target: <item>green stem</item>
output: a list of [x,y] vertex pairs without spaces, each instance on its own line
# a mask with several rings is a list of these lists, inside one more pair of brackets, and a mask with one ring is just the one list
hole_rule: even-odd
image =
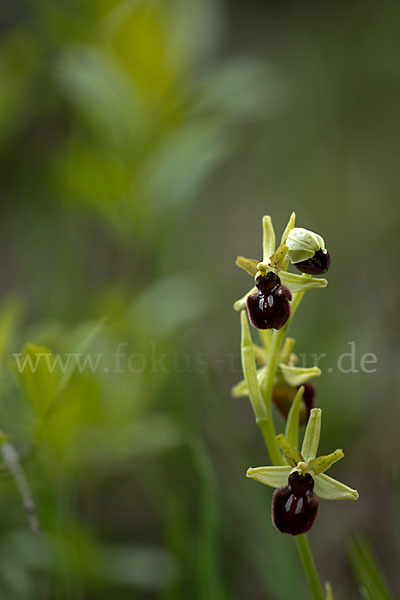
[[275,437],[276,433],[272,419],[269,415],[266,420],[258,420],[257,423],[262,433],[268,452],[272,465],[284,465],[282,458],[279,448],[275,441]]
[[[272,392],[282,344],[294,315],[303,297],[304,292],[295,293],[291,306],[291,316],[287,324],[280,330],[273,330],[271,343],[269,349],[269,356],[265,378],[263,382],[261,391],[264,401],[267,413],[267,420],[259,423],[273,465],[278,465],[282,464],[281,455],[275,440],[276,433],[273,421],[272,408]],[[296,536],[297,547],[313,599],[316,600],[325,600],[325,596],[320,582],[312,552],[306,534]]]
[[298,550],[312,596],[314,600],[325,600],[325,597],[317,571],[315,563],[309,543],[307,536],[304,534],[296,536],[296,541]]

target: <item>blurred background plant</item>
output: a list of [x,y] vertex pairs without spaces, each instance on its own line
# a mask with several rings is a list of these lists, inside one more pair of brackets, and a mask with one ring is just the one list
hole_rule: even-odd
[[[360,502],[349,505],[325,505],[312,539],[322,577],[335,582],[336,600],[360,595],[377,600],[399,592],[396,574],[399,553],[400,493],[396,388],[398,305],[396,270],[400,189],[398,107],[400,99],[400,6],[396,3],[275,4],[209,0],[39,1],[2,3],[0,30],[1,276],[0,351],[0,428],[11,437],[32,490],[43,534],[31,534],[15,484],[3,468],[0,484],[0,596],[8,600],[112,598],[307,599],[306,585],[291,540],[272,530],[269,517],[270,491],[248,484],[243,475],[250,464],[258,463],[264,450],[247,403],[229,396],[240,372],[238,322],[230,304],[247,289],[246,279],[233,266],[237,252],[258,257],[260,233],[252,228],[264,213],[273,214],[278,230],[295,209],[299,225],[323,233],[333,258],[328,288],[302,305],[294,332],[303,353],[327,353],[320,365],[326,374],[318,381],[318,403],[326,412],[322,452],[341,439],[352,484],[360,491]],[[49,369],[42,363],[35,374],[18,373],[13,353],[33,356],[36,351],[57,354],[78,352],[101,355],[100,369]],[[349,341],[355,341],[358,373],[343,373],[334,366],[337,356],[350,350]],[[376,373],[360,371],[360,358],[369,351],[378,357]],[[365,532],[349,545],[349,563],[340,549],[349,532]]]

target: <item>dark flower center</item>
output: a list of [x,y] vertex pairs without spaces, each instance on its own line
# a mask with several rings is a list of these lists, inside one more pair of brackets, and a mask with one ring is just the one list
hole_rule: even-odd
[[250,320],[253,326],[259,329],[270,329],[268,328],[280,329],[285,325],[290,315],[290,308],[289,301],[293,298],[289,289],[281,285],[280,278],[274,273],[270,272],[265,275],[258,276],[255,283],[259,291],[247,297],[247,306]]
[[275,491],[273,496],[272,511],[272,516],[274,524],[279,531],[293,535],[298,535],[307,532],[312,526],[315,521],[318,511],[319,501],[317,496],[313,493],[314,481],[310,474],[301,475],[300,473],[294,472],[289,476],[288,485],[280,488]]

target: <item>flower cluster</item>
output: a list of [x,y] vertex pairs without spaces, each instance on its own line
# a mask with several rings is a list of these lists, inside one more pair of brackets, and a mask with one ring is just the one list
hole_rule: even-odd
[[[325,243],[322,237],[317,234],[303,228],[294,227],[295,217],[294,212],[282,236],[280,246],[275,251],[275,234],[270,217],[266,216],[263,220],[264,235],[263,252],[263,262],[252,259],[247,259],[241,256],[237,258],[236,264],[248,272],[254,279],[255,287],[233,306],[237,309],[241,309],[246,304],[251,324],[258,329],[281,329],[288,322],[290,315],[290,302],[293,297],[293,293],[317,287],[324,287],[327,283],[325,279],[318,279],[308,276],[313,274],[318,275],[325,273],[330,265],[330,256],[325,247]],[[301,276],[286,272],[289,262],[306,275]]]
[[313,524],[318,512],[319,498],[330,500],[357,499],[359,492],[324,474],[334,463],[344,457],[343,451],[339,449],[328,455],[316,457],[319,442],[321,425],[321,409],[312,409],[309,421],[305,433],[301,453],[297,449],[297,445],[290,442],[297,437],[296,427],[291,423],[286,437],[281,434],[276,439],[281,449],[286,465],[251,468],[247,471],[247,476],[269,486],[277,488],[273,495],[272,510],[273,523],[279,531],[293,535],[298,535],[307,532]]
[[[273,523],[279,531],[296,536],[307,532],[315,522],[319,506],[319,499],[358,499],[357,491],[326,475],[325,471],[344,456],[342,449],[325,456],[317,456],[321,425],[321,410],[315,407],[315,387],[309,380],[322,374],[318,367],[299,367],[297,355],[293,352],[295,340],[285,336],[290,322],[305,292],[311,289],[324,288],[327,284],[326,279],[313,276],[324,274],[329,268],[331,260],[323,239],[320,235],[303,228],[295,227],[295,214],[292,213],[279,245],[275,250],[275,232],[269,215],[263,218],[263,258],[261,262],[239,256],[235,263],[253,277],[255,286],[234,304],[234,309],[241,312],[242,342],[241,346],[242,366],[244,378],[233,389],[233,397],[248,396],[268,449],[272,465],[248,469],[247,476],[275,488],[272,504]],[[272,410],[273,405],[286,420],[285,434],[276,435]],[[253,343],[248,321],[258,330],[261,344]],[[299,425],[306,425],[302,448],[298,450]],[[301,275],[287,271],[289,264],[301,271]]]

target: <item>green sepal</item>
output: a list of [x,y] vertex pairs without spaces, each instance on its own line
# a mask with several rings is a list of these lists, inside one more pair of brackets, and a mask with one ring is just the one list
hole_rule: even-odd
[[309,467],[313,470],[316,475],[323,473],[331,467],[334,463],[338,461],[344,457],[344,452],[340,449],[338,449],[328,455],[322,456],[317,457],[309,461]]
[[292,403],[287,419],[285,432],[285,436],[287,440],[293,447],[297,448],[298,444],[298,436],[299,426],[300,410],[301,402],[303,395],[304,391],[304,387],[300,387]]
[[288,385],[296,387],[308,381],[313,378],[321,375],[321,371],[318,367],[314,367],[306,368],[289,366],[282,363],[279,366],[279,367],[284,379]]
[[288,484],[288,478],[291,471],[291,466],[264,466],[266,467],[249,468],[246,474],[246,477],[251,478],[263,484],[274,488],[278,488],[284,486]]
[[291,272],[281,271],[279,275],[282,284],[289,288],[292,293],[314,289],[323,288],[327,286],[328,282],[325,278],[317,278],[311,277],[307,275],[299,275]]
[[243,297],[236,301],[233,305],[234,310],[239,311],[246,307],[246,301],[248,296],[257,292],[258,291],[256,286],[254,286],[251,290],[246,293]]
[[357,500],[359,496],[357,490],[353,489],[338,481],[324,474],[315,475],[314,482],[314,491],[316,495],[322,499],[331,500],[344,500],[348,499]]
[[271,218],[270,216],[264,216],[263,219],[263,263],[269,264],[270,257],[272,256],[275,250],[275,233]]
[[321,426],[321,416],[322,412],[321,409],[315,408],[311,410],[304,437],[302,446],[301,453],[307,463],[308,462],[316,457],[317,452],[319,443]]
[[253,277],[256,275],[258,269],[256,265],[260,262],[254,259],[249,259],[242,256],[238,256],[235,262],[236,265],[244,270],[250,275]]
[[282,235],[281,242],[281,244],[286,244],[286,241],[288,236],[290,232],[295,226],[296,213],[292,212],[287,225]]
[[296,448],[290,444],[283,434],[280,434],[275,437],[278,446],[279,446],[288,464],[292,467],[296,467],[298,463],[303,461],[303,458]]

